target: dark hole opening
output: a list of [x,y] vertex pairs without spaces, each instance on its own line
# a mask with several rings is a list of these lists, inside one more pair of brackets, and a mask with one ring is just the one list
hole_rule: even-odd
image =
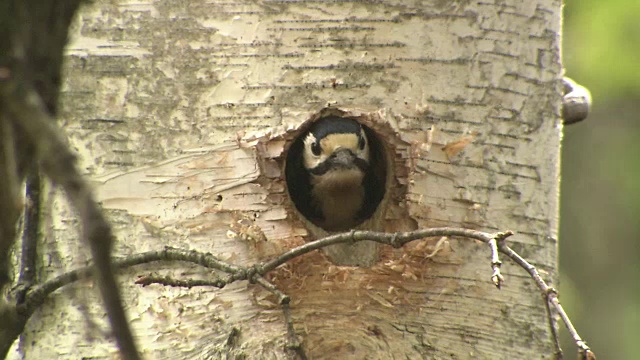
[[359,225],[371,217],[379,206],[385,194],[387,178],[387,159],[384,146],[378,135],[370,128],[358,121],[366,134],[369,146],[369,164],[362,182],[365,192],[365,201],[357,217],[357,222],[349,228],[329,228],[324,225],[324,218],[318,205],[311,195],[312,188],[311,181],[311,176],[303,164],[304,141],[312,124],[307,124],[304,129],[293,141],[286,155],[285,175],[288,193],[297,210],[308,220],[317,226],[329,231],[345,231]]

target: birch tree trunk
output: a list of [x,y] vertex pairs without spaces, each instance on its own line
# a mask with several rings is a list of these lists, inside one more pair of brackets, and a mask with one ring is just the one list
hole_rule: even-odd
[[[511,245],[551,278],[556,280],[559,172],[561,76],[560,49],[561,2],[548,0],[481,2],[383,0],[379,1],[102,1],[84,7],[73,29],[62,92],[61,121],[117,232],[116,256],[171,247],[207,251],[231,263],[250,265],[325,234],[298,214],[288,197],[283,173],[288,147],[309,121],[329,112],[355,117],[376,132],[386,155],[388,174],[386,197],[373,219],[360,227],[396,232],[435,226],[456,226],[492,231],[512,229]],[[302,257],[277,270],[270,279],[292,299],[293,322],[310,358],[345,359],[517,359],[552,358],[553,353],[543,302],[526,273],[506,260],[503,270],[507,283],[499,292],[490,281],[489,250],[469,239],[428,239],[400,249],[344,247]],[[212,274],[185,264],[153,264],[124,271],[120,277],[131,324],[146,358],[286,358],[286,330],[281,311],[271,294],[244,281],[221,289],[134,285],[135,276],[158,273],[180,278],[204,278]],[[60,290],[32,318],[11,356],[15,358],[112,358],[117,356],[96,289],[90,280]],[[76,217],[53,185],[48,192],[40,277],[45,279],[83,265],[89,256],[79,245]],[[366,267],[337,266],[360,260]]]

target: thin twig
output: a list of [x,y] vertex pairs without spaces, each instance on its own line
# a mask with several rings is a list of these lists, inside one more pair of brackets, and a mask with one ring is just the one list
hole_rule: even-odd
[[557,323],[556,318],[552,310],[551,305],[547,298],[545,296],[544,300],[546,313],[547,314],[548,322],[554,345],[554,360],[563,360],[563,353],[560,342],[560,338],[557,329]]
[[[2,108],[1,95],[0,91],[0,180],[2,183],[0,190],[0,291],[3,291],[5,287],[11,280],[11,261],[9,256],[16,240],[16,223],[19,216],[19,211],[20,187],[22,180],[18,173],[18,163],[16,156],[20,153],[16,148],[18,142],[14,128]],[[0,344],[0,357],[4,356],[10,345],[9,342]],[[8,70],[0,65],[0,72]],[[0,85],[2,80],[0,77]]]
[[193,288],[191,287],[206,286],[219,288],[223,288],[227,283],[227,282],[221,279],[206,280],[196,279],[176,279],[168,276],[150,275],[146,275],[138,278],[135,282],[135,284],[146,286],[153,284],[158,284],[166,286],[176,287]]
[[[166,260],[174,260],[191,262],[230,274],[228,280],[219,280],[225,284],[240,280],[247,280],[251,282],[255,282],[276,295],[282,305],[289,339],[288,347],[296,352],[299,358],[306,360],[306,356],[295,333],[289,306],[289,298],[261,276],[294,258],[323,247],[339,243],[364,241],[371,240],[396,247],[400,247],[409,242],[427,237],[458,236],[476,239],[491,244],[491,240],[502,239],[510,236],[512,232],[507,232],[491,234],[474,230],[458,228],[433,228],[418,230],[410,232],[390,233],[363,231],[355,231],[331,236],[311,242],[293,249],[266,263],[248,267],[241,267],[223,261],[210,254],[205,254],[195,251],[167,248],[163,251],[145,253],[112,262],[115,267],[122,268],[153,261]],[[60,276],[34,289],[29,294],[28,308],[34,310],[34,302],[41,303],[47,294],[64,285],[90,274],[91,267],[86,267]],[[492,264],[498,262],[497,253],[492,251]],[[502,277],[499,272],[494,269],[494,276]],[[186,283],[171,282],[180,286],[187,286]]]
[[278,301],[282,308],[288,335],[287,348],[295,352],[299,359],[306,360],[307,357],[295,332],[290,307],[290,297],[279,290],[276,286],[265,279],[261,276],[256,275],[254,280],[256,284],[258,284],[275,295],[278,299]]
[[[306,359],[306,356],[295,333],[289,305],[290,298],[262,276],[292,259],[323,247],[339,243],[356,242],[368,240],[398,247],[412,241],[428,237],[456,236],[470,238],[482,241],[488,244],[491,250],[492,280],[498,287],[503,283],[504,279],[500,272],[501,262],[498,255],[498,251],[503,253],[528,272],[545,297],[547,304],[553,307],[563,320],[575,342],[583,359],[594,360],[595,356],[588,346],[579,336],[558,300],[556,290],[547,285],[535,268],[507,245],[505,239],[514,234],[510,231],[489,233],[466,229],[445,227],[441,228],[421,229],[409,232],[387,233],[364,231],[355,231],[329,236],[294,248],[267,262],[246,267],[231,264],[217,258],[211,254],[190,250],[185,250],[168,247],[161,251],[153,251],[129,256],[113,261],[114,266],[121,269],[140,264],[156,261],[185,261],[227,273],[229,277],[225,280],[219,279],[205,283],[164,280],[168,286],[214,286],[221,287],[236,281],[245,280],[257,284],[276,295],[278,302],[282,305],[289,339],[288,348],[295,350],[300,359]],[[58,288],[91,274],[92,267],[88,266],[61,275],[29,290],[25,303],[28,311],[32,311],[43,302],[46,296]],[[551,323],[553,336],[556,340],[555,324]],[[548,312],[549,321],[553,321],[550,308]],[[563,355],[557,345],[556,354]],[[153,283],[162,283],[160,280]]]
[[491,239],[498,238],[502,239],[512,235],[513,233],[509,231],[493,234],[469,229],[445,227],[435,228],[421,229],[409,232],[386,233],[382,232],[364,231],[353,231],[329,236],[294,248],[271,260],[264,263],[257,267],[258,271],[262,275],[270,271],[294,258],[318,249],[331,245],[342,243],[363,241],[368,240],[396,247],[400,247],[412,241],[429,237],[450,236],[455,236],[475,239],[488,243]]
[[[229,270],[228,273],[233,273],[242,270],[242,268],[227,264],[209,254],[205,254],[193,251],[177,249],[167,247],[163,250],[146,252],[127,256],[123,258],[113,260],[113,266],[118,269],[123,269],[142,264],[158,261],[181,261],[188,262],[200,265],[204,267],[217,269],[222,268]],[[23,314],[29,315],[34,311],[45,301],[46,297],[56,290],[73,282],[90,277],[93,271],[93,264],[67,272],[29,289],[26,295],[24,304],[18,305],[18,311]]]
[[[113,260],[113,267],[122,269],[141,264],[157,261],[165,261],[170,260],[188,262],[221,271],[231,275],[229,279],[225,280],[226,284],[240,280],[249,280],[252,275],[264,275],[290,260],[294,258],[323,247],[338,243],[370,240],[397,246],[401,246],[411,241],[427,237],[442,236],[458,236],[477,239],[488,243],[492,239],[503,239],[510,236],[513,232],[505,232],[493,234],[468,229],[444,227],[440,228],[422,229],[410,232],[398,233],[388,233],[364,231],[358,231],[329,236],[300,246],[290,250],[265,263],[249,267],[238,266],[223,261],[208,253],[203,253],[193,250],[186,250],[169,247],[159,251],[151,251],[127,256],[123,258]],[[33,287],[28,291],[22,311],[28,314],[40,306],[49,294],[61,287],[91,275],[93,264],[60,275],[41,284]]]
[[548,295],[548,300],[553,306],[560,316],[564,323],[570,335],[573,339],[578,349],[578,355],[583,359],[595,359],[595,356],[585,341],[580,337],[570,319],[562,306],[559,301],[557,291],[552,288]]
[[502,263],[499,258],[499,252],[497,246],[497,242],[495,238],[491,238],[488,243],[490,247],[491,251],[491,265],[493,272],[491,278],[492,281],[499,290],[504,282],[504,278],[501,273],[500,268]]
[[561,318],[570,335],[573,339],[578,351],[579,356],[586,359],[595,359],[595,356],[584,340],[580,337],[560,303],[558,299],[557,290],[547,285],[535,267],[528,262],[508,246],[506,244],[502,238],[502,240],[498,239],[498,246],[499,250],[510,258],[528,272],[540,290],[546,302],[550,303]]
[[[246,280],[247,278],[245,272],[247,271],[245,267],[234,265],[221,260],[209,253],[204,253],[193,250],[186,250],[170,247],[166,247],[162,252],[162,256],[167,258],[157,260],[176,260],[194,263],[205,267],[215,269],[230,274],[241,274],[240,278],[233,280]],[[150,257],[153,252],[148,252]]]
[[24,301],[24,296],[26,289],[34,283],[36,275],[37,248],[39,235],[40,223],[41,188],[40,175],[37,166],[32,166],[26,178],[23,229],[21,248],[20,269],[18,284],[23,289],[17,292],[17,302],[20,303]]

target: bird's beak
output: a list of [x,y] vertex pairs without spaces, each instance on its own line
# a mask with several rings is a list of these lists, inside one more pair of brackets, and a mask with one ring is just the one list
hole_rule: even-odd
[[367,168],[368,164],[363,160],[359,158],[349,149],[339,148],[333,152],[327,161],[330,163],[332,168],[337,169],[349,169],[358,168],[364,172]]
[[367,161],[357,157],[350,149],[339,148],[332,153],[327,160],[318,166],[310,170],[311,173],[316,176],[321,176],[330,171],[349,170],[353,170],[357,169],[363,172],[363,173],[367,171],[368,167]]
[[339,148],[330,156],[328,160],[330,161],[333,166],[338,167],[344,167],[346,168],[354,166],[354,161],[356,158],[355,154],[349,149]]

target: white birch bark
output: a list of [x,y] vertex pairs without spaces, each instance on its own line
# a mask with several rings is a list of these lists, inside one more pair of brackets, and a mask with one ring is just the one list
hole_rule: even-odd
[[[229,262],[246,265],[274,256],[319,234],[299,220],[288,199],[283,178],[284,151],[299,126],[327,106],[360,115],[388,145],[394,171],[384,213],[378,213],[377,228],[392,231],[434,226],[454,226],[488,230],[513,230],[512,246],[552,278],[556,279],[560,138],[560,1],[335,1],[96,1],[81,10],[68,51],[60,120],[114,225],[118,239],[115,256],[172,246],[210,252]],[[318,254],[303,257],[275,274],[274,283],[291,297],[295,326],[309,357],[319,359],[407,358],[506,359],[552,358],[552,349],[542,300],[525,272],[506,260],[503,270],[508,283],[498,292],[490,281],[489,250],[467,239],[449,239],[435,256],[427,258],[438,238],[397,250],[381,248],[381,260],[370,268],[337,267]],[[155,272],[184,278],[209,276],[208,272],[183,264],[155,264],[124,271],[120,278],[131,323],[145,358],[283,358],[286,334],[281,312],[269,293],[243,281],[220,290],[205,288],[180,289],[154,285],[143,288],[133,284],[137,275]],[[94,284],[86,281],[59,291],[33,317],[11,356],[15,358],[118,358]],[[77,221],[55,188],[48,200],[41,275],[46,278],[83,265],[89,256],[77,238]]]

